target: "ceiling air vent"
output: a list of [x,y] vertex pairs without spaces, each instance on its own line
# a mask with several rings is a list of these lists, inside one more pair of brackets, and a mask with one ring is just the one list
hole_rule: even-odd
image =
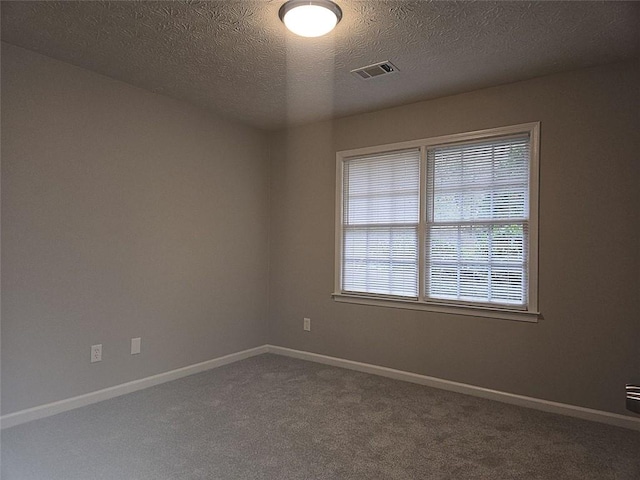
[[352,70],[350,72],[362,79],[368,79],[379,76],[393,73],[398,71],[397,67],[395,67],[390,61],[385,61]]

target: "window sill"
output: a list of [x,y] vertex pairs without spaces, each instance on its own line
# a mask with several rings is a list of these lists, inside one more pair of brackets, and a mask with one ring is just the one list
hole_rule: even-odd
[[509,320],[536,323],[540,315],[539,312],[533,312],[509,309],[460,305],[449,305],[419,302],[415,300],[395,299],[339,293],[333,293],[331,297],[337,302],[384,307],[418,310],[440,313]]

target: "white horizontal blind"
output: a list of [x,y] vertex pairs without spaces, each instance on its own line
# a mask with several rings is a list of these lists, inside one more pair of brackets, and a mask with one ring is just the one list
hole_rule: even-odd
[[529,196],[530,140],[527,134],[466,143],[432,147],[427,150],[427,217],[425,245],[425,295],[426,299],[507,305],[521,307],[527,307],[528,275]]
[[420,149],[405,150],[348,158],[343,163],[342,276],[342,291],[416,298],[418,294],[418,239],[420,172]]

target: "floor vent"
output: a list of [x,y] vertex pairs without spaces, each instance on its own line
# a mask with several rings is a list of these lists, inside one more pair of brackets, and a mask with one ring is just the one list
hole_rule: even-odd
[[362,79],[369,79],[383,75],[390,74],[398,71],[397,67],[388,61],[385,61],[352,70],[350,72]]
[[640,414],[640,385],[626,384],[626,408],[631,411]]

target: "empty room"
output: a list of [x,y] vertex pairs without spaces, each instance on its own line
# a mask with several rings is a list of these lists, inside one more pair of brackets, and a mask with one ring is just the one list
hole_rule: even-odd
[[636,479],[640,478],[640,314],[640,2],[611,1],[195,0],[173,1],[2,1],[1,10],[1,160],[0,477],[4,480],[115,480]]

